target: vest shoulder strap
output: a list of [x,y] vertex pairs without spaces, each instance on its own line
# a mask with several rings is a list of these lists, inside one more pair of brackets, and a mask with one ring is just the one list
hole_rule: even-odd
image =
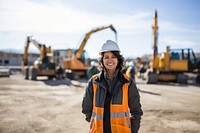
[[125,74],[123,74],[125,78],[129,81],[130,79],[128,78],[130,77]]
[[92,76],[92,77],[93,82],[96,78],[97,80],[98,74],[96,74]]

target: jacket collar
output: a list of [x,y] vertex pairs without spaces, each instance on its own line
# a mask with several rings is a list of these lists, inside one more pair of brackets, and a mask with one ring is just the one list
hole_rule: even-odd
[[[128,83],[129,82],[124,76],[122,71],[120,70],[119,70],[117,75],[119,80],[122,84]],[[101,71],[98,75],[97,77],[94,81],[98,83],[103,83],[104,77],[104,71]]]

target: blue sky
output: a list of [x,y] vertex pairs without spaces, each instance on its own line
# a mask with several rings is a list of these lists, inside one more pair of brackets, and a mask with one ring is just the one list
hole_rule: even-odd
[[[0,49],[16,49],[20,50],[24,49],[26,37],[29,34],[34,36],[38,42],[52,47],[52,49],[58,49],[77,48],[85,34],[92,29],[98,27],[112,24],[118,32],[118,43],[124,57],[138,57],[147,54],[152,54],[153,52],[152,27],[154,10],[157,9],[158,13],[159,36],[158,39],[158,50],[160,53],[165,51],[166,47],[168,45],[172,48],[192,48],[196,52],[200,52],[200,0],[166,0],[164,1],[158,0],[103,0],[99,1],[95,0],[27,0],[0,0]],[[92,34],[85,47],[90,57],[94,58],[98,57],[98,52],[102,44],[108,39],[115,40],[114,33],[109,29],[108,29]],[[38,50],[33,46],[31,46],[29,50]]]

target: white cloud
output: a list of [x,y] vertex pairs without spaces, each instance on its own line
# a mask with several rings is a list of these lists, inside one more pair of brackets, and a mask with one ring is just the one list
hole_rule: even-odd
[[[29,32],[34,33],[35,38],[40,38],[41,42],[45,41],[49,44],[52,44],[52,48],[58,48],[75,47],[74,44],[76,45],[81,37],[87,32],[93,28],[100,26],[105,26],[111,24],[113,24],[116,29],[118,33],[118,41],[122,50],[126,52],[123,52],[128,55],[140,56],[146,52],[152,52],[151,46],[153,41],[151,40],[152,34],[152,28],[153,19],[152,12],[135,12],[124,14],[118,12],[110,14],[97,14],[94,12],[89,12],[82,9],[77,10],[68,5],[61,2],[53,1],[49,4],[25,0],[19,0],[15,1],[11,0],[0,0],[0,29],[1,35],[5,32],[10,34],[5,35],[4,33],[3,36],[7,36],[5,39],[0,36],[0,40],[2,40],[6,44],[11,44],[9,45],[5,45],[0,47],[16,47],[12,44],[20,44],[16,46],[23,48],[25,39],[24,34]],[[196,46],[199,39],[200,31],[196,29],[183,26],[184,25],[177,25],[173,23],[159,20],[159,48],[164,48],[164,45],[183,46]],[[104,31],[105,32],[100,32],[96,35],[92,36],[88,42],[85,48],[88,50],[90,55],[94,55],[97,53],[100,46],[107,38],[113,39],[113,33]]]
[[65,5],[60,4],[54,6],[46,4],[37,3],[29,1],[24,0],[16,1],[11,1],[10,0],[2,2],[1,14],[0,15],[1,25],[0,27],[1,31],[21,31],[42,32],[40,31],[47,32],[58,32],[73,33],[83,31],[94,26],[103,25],[113,23],[120,29],[124,32],[128,32],[132,30],[146,29],[147,22],[142,20],[144,20],[150,15],[147,13],[141,13],[130,15],[119,14],[112,16],[106,16],[106,13],[104,16],[100,15],[96,15],[95,13],[83,11],[84,10],[75,10],[65,4]]
[[74,32],[79,31],[84,29],[85,25],[87,25],[89,18],[85,16],[83,12],[79,12],[74,10],[69,7],[64,7],[61,5],[52,6],[50,5],[40,4],[29,1],[25,1],[21,0],[17,6],[14,4],[8,4],[12,2],[6,1],[4,4],[3,2],[4,8],[1,8],[1,17],[0,15],[1,21],[1,30],[18,31],[23,31],[42,32],[40,31],[47,32]]

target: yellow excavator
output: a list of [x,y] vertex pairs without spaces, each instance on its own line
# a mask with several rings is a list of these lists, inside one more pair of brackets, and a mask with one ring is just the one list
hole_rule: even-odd
[[[52,55],[51,50],[51,46],[47,47],[43,44],[38,43],[34,37],[32,36],[27,36],[26,45],[25,44],[25,49],[23,57],[23,61],[22,66],[23,64],[23,68],[25,71],[25,79],[29,79],[29,75],[31,76],[31,80],[37,80],[37,76],[46,76],[50,79],[56,77],[56,67],[55,63],[51,62],[51,57]],[[28,51],[30,43],[34,44],[34,46],[36,46],[40,53],[40,54],[39,58],[35,61],[33,66],[29,66],[33,64],[29,64],[28,61]]]
[[187,84],[188,80],[188,75],[185,74],[187,73],[194,73],[197,75],[196,78],[196,83],[200,83],[200,60],[196,58],[194,53],[192,49],[191,48],[171,49],[168,45],[165,52],[161,54],[158,54],[157,39],[158,41],[158,20],[157,11],[155,10],[153,26],[153,41],[154,39],[153,45],[154,53],[153,51],[153,56],[152,60],[150,64],[150,70],[147,76],[147,83],[152,84],[156,84],[158,80],[159,81],[171,81],[183,84]]
[[86,73],[90,66],[89,60],[86,57],[86,50],[85,52],[84,48],[88,40],[93,33],[109,28],[115,33],[115,37],[117,41],[117,32],[113,26],[114,25],[110,25],[108,26],[99,27],[94,29],[93,29],[87,33],[86,32],[85,36],[78,49],[71,49],[68,51],[69,55],[69,57],[68,58],[64,58],[62,64],[63,69],[65,69],[65,73],[67,78],[73,79],[75,76],[82,77],[86,76]]

